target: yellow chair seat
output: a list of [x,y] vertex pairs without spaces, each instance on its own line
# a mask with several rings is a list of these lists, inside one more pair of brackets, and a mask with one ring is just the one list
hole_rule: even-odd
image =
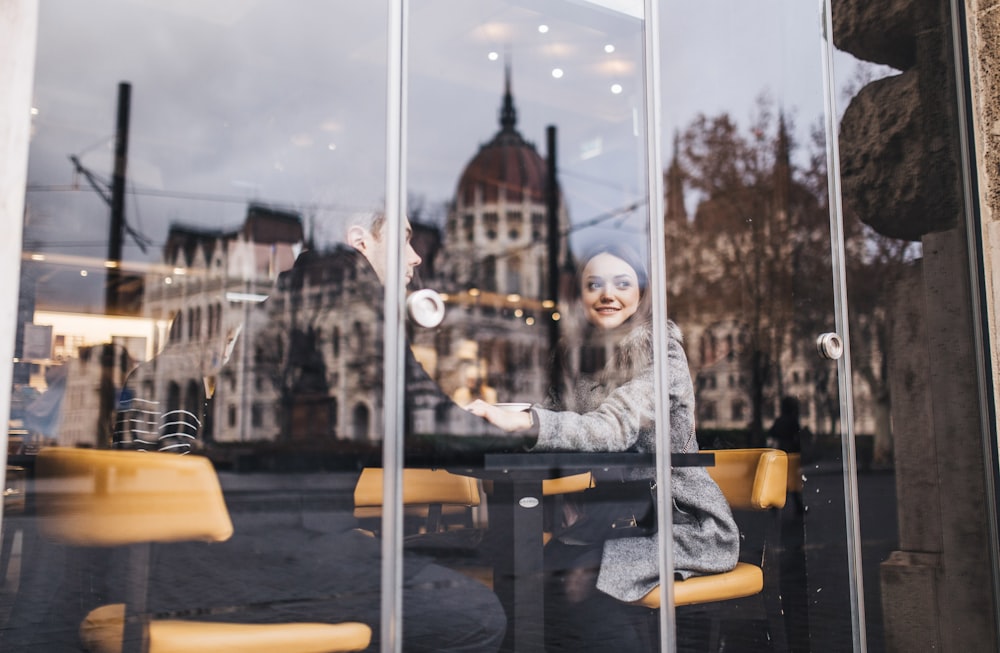
[[[284,653],[336,653],[362,650],[368,647],[371,637],[371,628],[364,623],[350,622],[332,624],[310,623],[254,624],[213,623],[170,619],[150,621],[148,653],[270,653],[277,651]],[[124,604],[112,604],[100,607],[90,612],[81,626],[79,635],[90,653],[121,653],[122,647]]]
[[[733,599],[755,595],[763,589],[763,574],[761,568],[752,564],[739,562],[733,570],[728,572],[694,577],[674,582],[674,604],[679,606]],[[661,606],[660,586],[657,586],[646,595],[632,604],[657,609]]]
[[594,478],[591,472],[584,472],[575,475],[551,478],[543,480],[542,484],[543,488],[543,496],[580,492],[595,486]]
[[[48,447],[38,452],[35,475],[46,491],[38,493],[39,533],[61,544],[91,547],[129,546],[126,587],[144,587],[148,578],[148,557],[150,544],[189,541],[223,542],[231,536],[233,528],[215,469],[207,458],[164,453]],[[371,630],[366,624],[351,622],[340,623],[240,624],[175,620],[152,620],[146,631],[149,646],[140,653],[260,653],[278,651],[285,653],[334,653],[363,650],[370,644]],[[90,612],[79,629],[80,638],[90,653],[121,653],[123,648],[137,652],[142,642],[125,639],[126,605],[121,603],[103,606]],[[140,619],[141,609],[130,604],[129,619]],[[129,636],[138,621],[129,621]]]

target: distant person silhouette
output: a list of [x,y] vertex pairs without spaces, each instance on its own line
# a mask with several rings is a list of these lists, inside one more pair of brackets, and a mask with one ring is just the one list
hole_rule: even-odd
[[[768,432],[767,442],[769,446],[780,449],[789,454],[801,454],[802,446],[802,439],[805,431],[800,422],[800,407],[799,400],[792,396],[784,396],[781,401],[779,415],[775,420]],[[801,492],[789,490],[789,494],[795,502],[796,511],[801,514],[804,510],[803,501]]]

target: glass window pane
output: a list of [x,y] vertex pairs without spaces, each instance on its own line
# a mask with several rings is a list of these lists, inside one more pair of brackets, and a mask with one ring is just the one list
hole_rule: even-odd
[[[868,650],[932,649],[946,644],[956,648],[996,648],[996,612],[980,606],[996,604],[996,506],[991,481],[995,476],[995,419],[979,375],[996,334],[982,335],[980,264],[983,242],[972,179],[986,179],[996,169],[975,152],[983,129],[967,117],[990,106],[989,96],[972,78],[962,79],[969,64],[960,53],[967,46],[973,59],[977,30],[959,2],[928,2],[894,18],[885,6],[833,2],[831,47],[836,65],[833,86],[839,107],[838,116],[847,298],[850,319],[859,478],[859,509]],[[934,599],[922,589],[935,583]]]
[[[509,650],[541,650],[544,643],[613,651],[657,636],[655,614],[626,604],[659,585],[659,555],[654,535],[644,535],[603,548],[612,524],[625,515],[621,500],[613,503],[596,491],[632,479],[640,500],[650,501],[650,480],[655,478],[654,358],[667,355],[653,346],[650,303],[665,287],[650,277],[651,248],[648,191],[642,8],[639,2],[426,2],[414,2],[410,9],[408,65],[407,205],[411,224],[424,223],[438,239],[417,268],[418,284],[443,294],[446,315],[435,329],[413,326],[410,343],[425,372],[446,394],[508,432],[451,422],[440,413],[415,421],[406,446],[411,465],[432,455],[450,469],[485,480],[488,512],[487,552],[494,556],[492,584],[507,613]],[[606,470],[592,491],[565,478],[594,468]],[[679,378],[691,381],[686,367]]]
[[696,387],[699,445],[719,452],[748,447],[773,447],[788,453],[787,497],[782,511],[734,510],[742,534],[740,560],[763,568],[763,591],[738,602],[718,603],[719,612],[708,618],[699,606],[677,607],[679,645],[705,647],[715,628],[728,650],[753,651],[786,645],[792,650],[850,650],[852,646],[852,569],[849,563],[851,502],[844,492],[851,474],[843,455],[852,425],[844,425],[837,362],[817,355],[816,337],[837,328],[830,221],[839,217],[828,196],[821,16],[810,3],[709,3],[667,2],[662,17],[667,256],[669,312],[682,329]]
[[[151,492],[161,476],[144,468],[145,461],[206,458],[213,464],[235,532],[224,542],[174,542],[158,545],[150,562],[149,612],[160,617],[229,622],[360,621],[380,633],[381,540],[356,528],[378,531],[381,505],[355,516],[354,493],[361,466],[380,465],[381,335],[367,285],[334,257],[349,215],[378,209],[385,194],[386,8],[382,3],[159,3],[107,0],[85,5],[58,1],[41,3],[26,206],[10,460],[34,490],[26,512],[6,511],[3,533],[14,544],[3,590],[3,650],[75,649],[81,622],[93,608],[122,601],[121,577],[129,567],[118,552],[65,547],[33,514],[50,515],[62,496],[76,510],[109,487],[124,500],[137,491],[140,514],[164,515]],[[76,484],[40,463],[38,451],[54,448],[138,457]],[[178,501],[203,502],[180,482]],[[125,473],[135,463],[134,485]]]

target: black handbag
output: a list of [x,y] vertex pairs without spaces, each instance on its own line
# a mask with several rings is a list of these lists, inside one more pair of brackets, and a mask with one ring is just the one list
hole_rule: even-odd
[[625,537],[643,537],[655,534],[657,529],[656,483],[652,479],[639,480],[603,480],[578,495],[576,506],[581,515],[575,523],[554,535],[566,544],[595,544],[610,539]]
[[656,482],[648,479],[642,480],[603,482],[587,491],[598,490],[599,497],[595,500],[605,503],[610,520],[607,538],[651,536],[657,532]]

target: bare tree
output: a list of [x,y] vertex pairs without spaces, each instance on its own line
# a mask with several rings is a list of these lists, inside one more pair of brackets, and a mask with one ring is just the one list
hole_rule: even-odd
[[[760,99],[756,116],[747,132],[741,131],[729,115],[696,118],[681,137],[679,151],[688,191],[698,194],[697,209],[684,235],[687,252],[671,259],[686,287],[673,287],[672,312],[686,311],[685,319],[707,324],[728,320],[738,324],[741,332],[733,352],[744,369],[751,413],[748,425],[752,443],[763,444],[765,406],[774,404],[785,391],[783,365],[799,351],[796,346],[818,321],[829,318],[829,303],[814,302],[816,283],[830,285],[828,239],[825,200],[810,183],[808,174],[793,162],[794,143],[785,116],[774,111],[769,100]],[[819,294],[828,299],[829,291]]]

